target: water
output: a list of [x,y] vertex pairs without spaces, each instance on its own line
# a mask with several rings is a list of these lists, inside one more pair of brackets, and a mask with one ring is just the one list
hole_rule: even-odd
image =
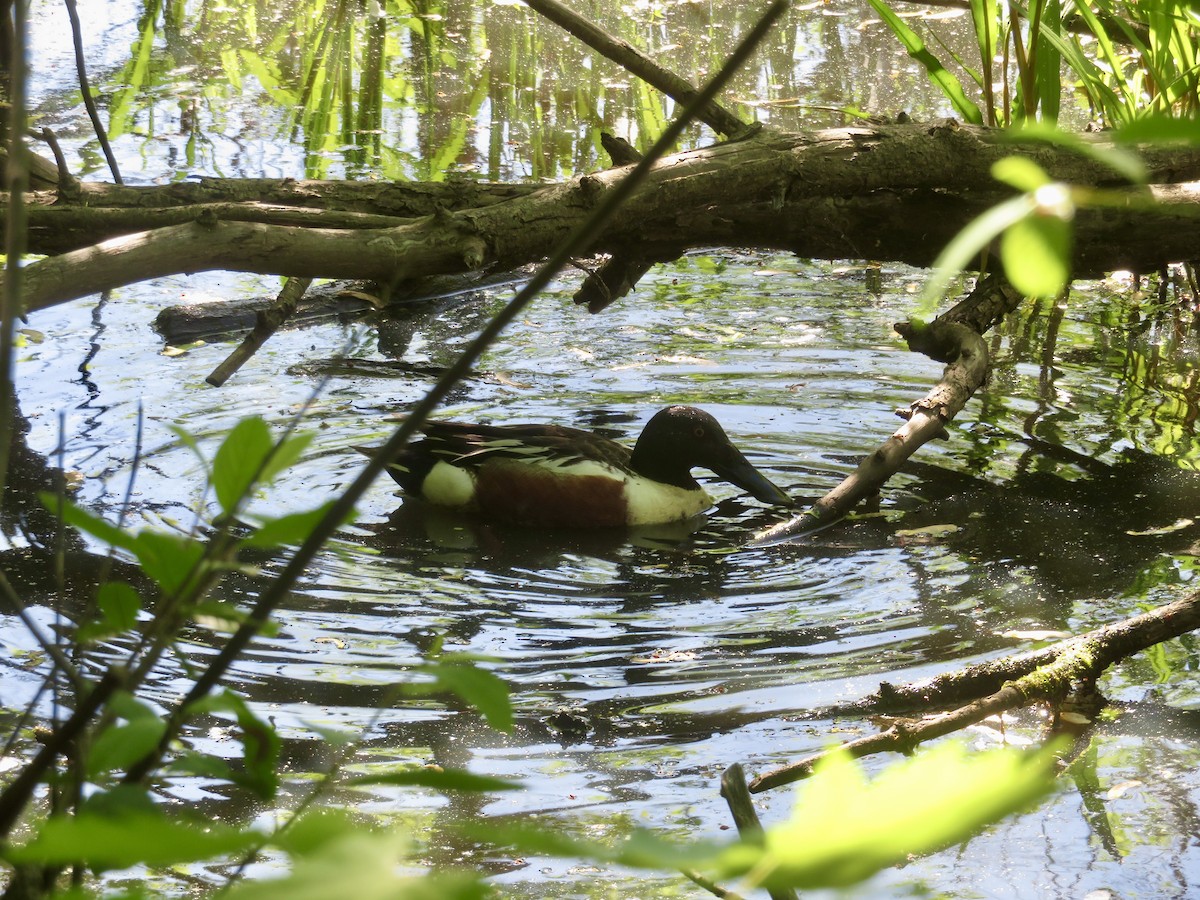
[[[278,613],[278,632],[255,642],[230,679],[284,734],[287,766],[279,808],[295,805],[329,758],[314,729],[365,730],[352,770],[430,762],[523,781],[523,792],[462,799],[414,789],[374,788],[341,792],[335,799],[419,834],[422,861],[480,866],[511,896],[703,896],[679,880],[482,849],[456,835],[454,825],[478,817],[528,819],[592,839],[618,839],[634,824],[689,838],[728,835],[716,779],[734,761],[755,775],[874,729],[874,722],[830,711],[890,683],[918,679],[1026,647],[1025,631],[1085,631],[1175,596],[1192,580],[1195,525],[1172,526],[1194,510],[1195,335],[1173,331],[1174,314],[1117,285],[1088,285],[1061,308],[1045,303],[1014,316],[994,339],[995,373],[941,442],[924,448],[860,516],[796,545],[749,549],[746,539],[779,516],[724,483],[709,484],[718,504],[703,521],[630,533],[552,533],[486,526],[404,505],[383,480]],[[909,315],[922,274],[902,267],[818,264],[781,255],[699,254],[651,271],[632,297],[593,317],[569,303],[579,273],[568,273],[515,323],[438,413],[465,420],[559,422],[633,438],[656,408],[681,401],[709,409],[759,468],[793,496],[816,500],[897,427],[893,411],[926,393],[942,367],[908,352],[890,326]],[[241,416],[257,413],[282,426],[312,397],[322,361],[337,357],[443,366],[512,292],[500,287],[433,309],[284,330],[221,391],[202,381],[233,345],[216,343],[167,357],[149,323],[166,302],[273,292],[272,280],[221,274],[157,280],[33,315],[16,377],[33,448],[49,454],[63,437],[65,464],[85,476],[79,501],[115,517],[138,455],[132,521],[178,531],[193,527],[204,478],[198,463],[166,425],[184,425],[208,448]],[[1079,897],[1104,889],[1118,896],[1187,896],[1196,877],[1195,646],[1179,642],[1119,665],[1101,685],[1124,713],[1099,731],[1084,761],[1047,802],[960,845],[876,877],[860,896]],[[427,375],[378,376],[333,369],[303,418],[317,436],[305,457],[257,506],[265,513],[294,512],[336,495],[363,466],[352,445],[378,443],[430,384]],[[511,687],[518,725],[508,736],[489,729],[478,714],[430,699],[391,696],[439,639],[448,650],[475,655]],[[159,785],[162,794],[224,819],[273,818],[224,786],[178,776]],[[5,705],[31,698],[38,676],[20,628],[5,618]],[[177,175],[179,140],[129,133],[117,143],[127,161],[159,142],[139,173],[146,181]],[[1041,722],[1034,712],[968,733],[975,747],[1033,739]],[[274,112],[256,139],[285,173],[302,175],[315,151],[277,146]],[[272,560],[222,586],[222,599],[248,605],[282,563]],[[181,661],[172,658],[158,672],[147,698],[165,707],[187,686]],[[199,156],[201,169],[276,174],[215,144]],[[240,748],[218,729],[196,728],[186,738],[200,749],[233,756]],[[789,814],[793,795],[784,789],[757,798],[768,824]],[[197,663],[212,654],[221,639],[195,627],[182,648]],[[524,160],[499,153],[504,174],[521,173]],[[857,31],[823,29],[854,50]],[[815,90],[801,61],[786,76]],[[545,172],[571,162],[553,153]],[[114,36],[133,19],[114,15]]]

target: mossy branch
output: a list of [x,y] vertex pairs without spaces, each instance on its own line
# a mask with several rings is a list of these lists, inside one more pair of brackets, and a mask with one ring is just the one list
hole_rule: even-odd
[[[1067,695],[1075,685],[1094,683],[1109,666],[1142,650],[1200,628],[1200,592],[1196,592],[1148,612],[1057,643],[1034,654],[1020,654],[974,666],[930,681],[898,687],[883,684],[875,696],[864,701],[859,707],[895,709],[902,698],[913,706],[943,708],[948,697],[953,703],[961,701],[960,685],[969,684],[974,689],[991,691],[976,699],[930,718],[897,718],[886,730],[842,744],[837,750],[820,753],[761,775],[749,784],[750,792],[759,792],[806,778],[830,752],[845,752],[856,758],[886,751],[911,753],[919,744],[954,732],[991,716],[1039,701],[1055,701]],[[986,669],[986,677],[980,677],[980,669]]]

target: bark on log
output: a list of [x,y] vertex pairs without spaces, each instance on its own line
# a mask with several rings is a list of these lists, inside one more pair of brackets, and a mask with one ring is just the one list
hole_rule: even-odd
[[[1123,191],[1125,208],[1081,209],[1075,221],[1074,276],[1097,276],[1120,267],[1149,272],[1169,262],[1200,257],[1195,227],[1200,204],[1200,148],[1146,150],[1145,159],[1154,187],[1120,188],[1112,171],[1094,160],[1044,143],[1020,143],[1001,132],[946,123],[935,125],[892,125],[830,130],[813,134],[761,133],[752,138],[665,157],[588,250],[617,253],[634,250],[651,259],[693,248],[729,245],[791,250],[804,257],[886,259],[926,266],[964,223],[1009,193],[989,176],[993,162],[1016,152],[1040,164],[1056,180]],[[546,186],[357,186],[336,191],[327,184],[272,183],[295,202],[280,217],[322,205],[320,197],[343,196],[337,227],[313,228],[272,224],[271,211],[255,204],[210,210],[208,202],[184,211],[195,220],[110,241],[27,266],[27,308],[32,310],[151,277],[216,268],[290,276],[367,279],[386,286],[411,277],[517,266],[543,258],[627,171],[613,169]],[[74,217],[75,241],[82,226],[94,237],[126,231],[133,225],[128,208],[139,195],[149,204],[191,196],[200,189],[185,185],[166,188],[121,188],[117,194],[127,206],[108,224],[95,202],[82,214],[69,201],[30,209],[36,237],[43,242],[55,216]],[[344,214],[403,215],[432,207],[437,210],[387,227],[350,228]],[[365,198],[375,191],[385,200],[368,209]],[[1151,196],[1172,205],[1146,210]],[[262,221],[232,221],[237,210]]]

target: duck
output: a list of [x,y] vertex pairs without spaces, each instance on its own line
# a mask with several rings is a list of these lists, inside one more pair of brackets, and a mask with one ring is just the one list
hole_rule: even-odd
[[[605,527],[655,525],[688,519],[708,509],[714,501],[692,475],[693,467],[703,467],[769,505],[792,506],[791,498],[747,461],[712,415],[692,406],[671,406],[657,412],[647,423],[632,449],[606,437],[573,427],[545,424],[482,425],[448,421],[428,421],[421,428],[424,438],[401,449],[386,465],[386,470],[407,495],[440,507],[455,509],[506,524],[546,527]],[[378,448],[355,446],[356,451],[374,457]]]

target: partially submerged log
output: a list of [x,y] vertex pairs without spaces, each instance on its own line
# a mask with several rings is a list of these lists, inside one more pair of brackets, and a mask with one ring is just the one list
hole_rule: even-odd
[[[243,333],[255,327],[258,317],[271,308],[274,297],[256,296],[216,302],[176,305],[163,309],[155,319],[154,326],[166,343],[178,344],[201,340],[211,341]],[[307,290],[289,321],[293,324],[306,324],[338,318],[355,318],[366,315],[386,305],[377,286],[370,282],[338,281],[312,286]],[[477,291],[524,282],[532,273],[532,267],[522,267],[508,272],[433,277],[415,280],[398,286],[387,300],[392,304],[428,304],[433,308],[452,298],[466,303],[478,298]]]

